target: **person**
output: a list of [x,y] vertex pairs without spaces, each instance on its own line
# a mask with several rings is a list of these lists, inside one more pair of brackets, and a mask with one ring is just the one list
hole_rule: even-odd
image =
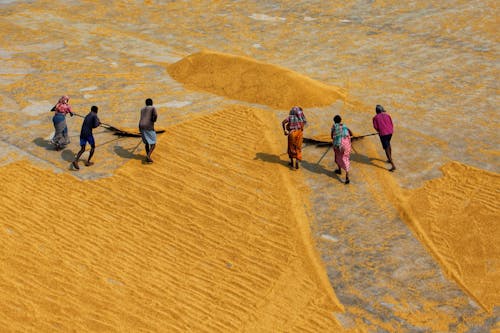
[[307,122],[302,108],[298,106],[291,107],[291,109],[288,116],[282,121],[282,126],[284,133],[284,135],[288,136],[288,141],[287,152],[289,156],[290,160],[289,166],[293,168],[299,169],[299,163],[302,159],[302,153],[303,131],[304,127]]
[[73,117],[73,112],[71,107],[69,103],[69,97],[64,94],[59,100],[55,106],[50,110],[55,113],[52,119],[54,127],[55,132],[53,137],[50,141],[50,143],[54,144],[56,150],[60,150],[70,143],[70,140],[68,134],[68,130],[66,122],[66,116],[68,113]]
[[95,148],[95,140],[93,136],[92,130],[97,127],[101,124],[99,119],[97,115],[98,111],[98,106],[92,106],[90,111],[85,117],[82,124],[80,135],[80,145],[81,149],[77,154],[72,164],[75,169],[79,171],[79,167],[78,163],[81,156],[85,151],[87,142],[91,147],[87,161],[85,163],[86,167],[92,165],[90,161],[93,156]]
[[158,117],[156,108],[153,106],[153,102],[151,98],[147,98],[145,102],[146,106],[141,109],[141,112],[139,126],[139,130],[141,134],[142,140],[145,145],[146,154],[147,154],[145,161],[148,163],[152,163],[151,155],[155,149],[156,143],[156,133],[154,128],[154,124],[157,120],[157,116]]
[[346,173],[346,177],[345,182],[346,185],[350,183],[349,175],[350,165],[351,141],[353,134],[349,128],[342,124],[342,120],[340,116],[336,115],[333,119],[334,123],[331,129],[331,137],[333,142],[333,146],[335,157],[335,162],[338,168],[334,172],[339,175],[342,173],[340,169],[344,169]]
[[393,161],[392,156],[392,151],[390,142],[393,134],[394,129],[392,119],[391,117],[385,110],[382,105],[376,105],[376,115],[372,118],[373,126],[378,133],[380,138],[381,143],[384,150],[387,158],[387,162],[391,163],[391,168],[388,170],[392,172],[396,170],[396,167]]

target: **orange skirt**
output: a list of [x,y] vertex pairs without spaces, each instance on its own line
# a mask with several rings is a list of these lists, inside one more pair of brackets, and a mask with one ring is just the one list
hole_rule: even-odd
[[287,152],[289,156],[289,158],[296,158],[296,159],[301,161],[302,159],[302,152],[303,134],[303,130],[294,130],[289,133],[288,138],[288,145]]

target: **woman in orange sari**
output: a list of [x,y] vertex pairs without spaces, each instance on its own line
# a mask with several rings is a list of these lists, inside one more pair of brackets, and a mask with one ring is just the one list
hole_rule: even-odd
[[305,116],[301,107],[295,106],[290,110],[289,116],[283,120],[282,124],[284,135],[288,135],[288,143],[287,152],[289,156],[290,160],[289,166],[293,168],[299,169],[299,163],[302,159],[302,153],[303,131],[304,127],[307,122]]

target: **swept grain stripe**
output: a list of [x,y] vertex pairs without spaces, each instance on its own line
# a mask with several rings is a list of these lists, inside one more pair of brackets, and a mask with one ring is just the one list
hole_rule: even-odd
[[[201,332],[237,332],[244,328],[254,332],[271,332],[275,326],[293,332],[310,317],[308,324],[319,325],[320,331],[338,331],[340,327],[332,316],[324,319],[318,307],[329,313],[340,309],[316,278],[319,273],[309,262],[309,256],[303,253],[303,240],[298,228],[297,206],[291,204],[288,187],[280,175],[287,169],[255,159],[257,153],[275,154],[273,139],[254,130],[270,131],[269,124],[278,124],[272,113],[245,107],[232,106],[227,109],[172,126],[167,140],[161,138],[155,153],[155,163],[146,166],[132,158],[111,177],[83,182],[66,173],[55,174],[22,161],[1,168],[0,179],[6,190],[1,194],[0,209],[9,219],[0,221],[0,253],[5,271],[0,276],[0,309],[6,315],[0,318],[0,330],[15,322],[20,331],[51,331],[46,322],[56,322],[60,331]],[[51,203],[54,184],[62,184],[58,197],[65,199]],[[12,209],[27,197],[22,215]],[[28,306],[35,308],[37,316],[29,315]],[[12,300],[24,300],[19,304],[11,303]]]

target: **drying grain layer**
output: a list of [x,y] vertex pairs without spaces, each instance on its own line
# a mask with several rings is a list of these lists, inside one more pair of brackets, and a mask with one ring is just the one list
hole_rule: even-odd
[[203,332],[287,332],[332,332],[342,330],[334,318],[334,312],[341,310],[311,243],[302,191],[299,173],[293,173],[294,181],[279,159],[280,139],[275,137],[276,129],[268,125],[278,123],[273,114],[255,109],[235,106],[209,116],[199,117],[168,130],[168,138],[160,140],[153,165],[143,165],[134,158],[112,177],[93,181],[79,181],[67,173],[59,174],[38,167],[27,161],[20,161],[1,167],[0,178],[3,190],[0,199],[2,272],[0,276],[0,331],[29,331],[46,332],[59,331],[130,332],[134,331]]
[[[490,311],[500,302],[500,273],[499,269],[500,247],[495,240],[500,238],[500,228],[495,221],[500,215],[500,211],[496,203],[500,201],[500,178],[497,174],[465,166],[458,163],[453,163],[444,168],[446,177],[431,183],[410,196],[409,203],[400,204],[404,191],[386,174],[379,174],[378,179],[386,179],[385,189],[390,193],[399,193],[399,196],[390,195],[395,205],[401,207],[401,215],[438,259],[446,272],[485,309]],[[298,74],[267,64],[262,64],[252,59],[206,51],[185,58],[169,67],[169,74],[193,87],[222,94],[235,99],[250,100],[260,100],[278,108],[280,102],[296,102],[290,96],[298,96],[308,86],[315,94],[306,92],[298,98],[309,104],[318,105],[333,96],[330,103],[339,98],[346,99],[339,89],[304,79]],[[266,92],[268,98],[259,98],[259,89]],[[289,87],[289,93],[280,94],[281,87]],[[329,141],[328,137],[324,135],[315,137],[320,140]],[[240,75],[231,76],[234,71]],[[247,79],[245,73],[252,73]]]
[[498,204],[500,200],[500,175],[453,162],[443,166],[444,177],[427,182],[422,188],[412,191],[409,197],[403,205],[402,214],[441,264],[445,272],[450,276],[480,304],[486,309],[491,312],[494,306],[500,304],[500,226],[498,222],[500,211]]
[[[481,170],[473,170],[469,167],[457,163],[453,163],[444,170],[456,169],[454,175],[467,174],[467,180],[457,177],[451,181],[447,177],[443,180],[437,180],[438,185],[428,185],[423,189],[414,193],[403,189],[395,181],[393,176],[385,171],[382,165],[378,168],[369,168],[363,178],[382,186],[384,190],[376,194],[381,203],[389,201],[400,210],[400,215],[414,231],[419,239],[435,257],[443,270],[451,278],[480,305],[487,311],[492,311],[494,306],[498,303],[499,275],[496,263],[500,255],[498,246],[493,243],[500,237],[499,229],[494,222],[499,213],[498,209],[490,203],[498,201],[498,175]],[[169,67],[169,73],[191,88],[200,89],[220,94],[230,98],[251,101],[246,95],[257,96],[254,87],[267,87],[268,99],[262,99],[263,103],[276,108],[281,97],[280,86],[298,87],[303,79],[297,75],[291,76],[276,74],[285,72],[272,65],[263,65],[252,59],[206,51],[185,58]],[[438,303],[427,302],[424,309],[418,310],[416,314],[404,307],[396,309],[394,315],[415,326],[424,325],[440,330],[446,329],[454,319],[449,313],[436,313],[434,308]],[[391,326],[376,318],[370,317],[368,326],[364,322],[363,313],[358,313],[357,327],[369,330],[376,326],[392,330]],[[253,73],[266,72],[267,80],[256,75],[252,80],[229,79],[232,71],[243,72],[248,71]],[[459,205],[469,208],[459,212],[462,219],[456,219],[456,214],[451,214]],[[330,87],[318,93],[326,99],[336,87]],[[376,156],[373,145],[364,144],[364,150]],[[321,104],[321,98],[311,98],[309,102]],[[438,271],[423,271],[419,274],[438,274]],[[474,231],[468,232],[471,221],[474,221]],[[317,139],[328,141],[325,135],[317,135]],[[366,179],[370,173],[376,173],[371,181]],[[353,164],[358,168],[366,170],[366,166]],[[345,102],[345,95],[338,94],[340,98]],[[478,209],[483,212],[479,220]],[[400,300],[403,305],[406,300]]]
[[[498,236],[488,216],[497,216],[498,187],[489,172],[499,172],[497,3],[491,0],[471,2],[462,0],[406,2],[398,1],[289,1],[280,5],[272,1],[50,1],[0,0],[0,166],[26,157],[28,161],[0,168],[0,235],[2,327],[29,331],[166,331],[234,331],[234,327],[249,331],[294,331],[335,329],[330,309],[340,308],[316,296],[325,294],[317,265],[306,265],[315,256],[294,246],[297,232],[306,233],[309,221],[331,283],[345,311],[334,316],[345,327],[377,332],[489,332],[500,326],[500,308],[496,299],[498,255],[492,243]],[[219,144],[220,135],[207,117],[192,121],[193,116],[206,115],[242,100],[281,116],[295,103],[303,106],[309,120],[306,136],[328,135],[333,115],[340,114],[355,134],[370,133],[374,106],[381,103],[392,114],[396,127],[392,150],[399,171],[389,174],[377,136],[354,142],[350,187],[335,177],[331,151],[319,162],[326,149],[306,148],[301,171],[293,173],[293,188],[310,197],[311,208],[306,219],[282,214],[289,207],[288,181],[278,181],[286,167],[284,137],[277,143],[262,133],[274,119],[256,113],[265,125],[244,113],[229,126],[216,127],[238,141]],[[98,105],[101,119],[120,128],[136,128],[139,110],[147,97],[152,97],[160,113],[158,128],[188,122],[163,135],[154,166],[139,165],[144,154],[136,139],[118,138],[103,129],[96,130],[97,148],[94,167],[81,169],[72,179],[68,168],[77,150],[81,119],[67,117],[72,144],[58,154],[48,143],[52,129],[50,109],[61,94],[68,94],[76,111],[84,115],[92,105]],[[482,217],[473,223],[446,214],[448,201],[457,207],[476,207]],[[451,161],[445,169],[456,175],[442,178],[439,168]],[[402,189],[417,188],[432,179],[437,179],[413,194]],[[459,253],[455,244],[465,244],[466,253]],[[194,136],[192,126],[204,127]],[[153,185],[148,191],[137,181]],[[194,139],[179,134],[186,129]],[[491,184],[482,184],[482,178],[492,179]],[[492,288],[483,293],[483,284]]]
[[199,89],[238,100],[268,105],[275,108],[287,109],[294,105],[300,105],[304,107],[321,106],[327,106],[340,99],[345,99],[345,93],[343,89],[327,85],[285,68],[257,61],[251,58],[209,51],[203,51],[184,58],[168,67],[169,74],[175,79],[185,84],[188,88]]

